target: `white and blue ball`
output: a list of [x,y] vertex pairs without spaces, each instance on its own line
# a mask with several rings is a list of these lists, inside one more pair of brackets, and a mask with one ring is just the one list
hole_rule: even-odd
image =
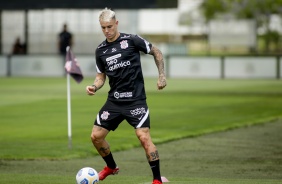
[[99,178],[98,174],[96,170],[90,167],[85,167],[81,169],[80,169],[77,174],[76,176],[76,180],[77,184],[98,184],[99,182]]

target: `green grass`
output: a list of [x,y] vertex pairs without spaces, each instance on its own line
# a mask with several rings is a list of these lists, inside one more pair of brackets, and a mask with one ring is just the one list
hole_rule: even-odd
[[[282,162],[281,152],[282,150],[281,143],[282,136],[281,132],[282,124],[282,120],[262,124],[220,132],[205,135],[192,138],[188,138],[157,145],[161,158],[161,174],[168,179],[170,184],[187,184],[191,183],[204,184],[270,184],[281,183],[282,175],[281,176]],[[0,160],[0,183],[11,183],[64,184],[74,183],[76,173],[81,167],[90,166],[100,170],[104,165],[104,161],[98,156],[94,156],[80,159],[58,160]],[[116,176],[109,176],[106,180],[100,183],[114,184],[118,183],[135,184],[150,184],[151,173],[142,148],[138,147],[133,149],[118,152],[114,152],[115,159],[121,169],[120,173]]]
[[[90,143],[90,134],[96,114],[105,101],[108,89],[107,85],[93,97],[87,96],[85,92],[85,86],[92,83],[93,79],[85,79],[81,84],[77,84],[72,80],[71,84],[72,100],[72,136],[73,148],[68,150],[67,123],[67,111],[66,80],[62,78],[1,78],[0,83],[0,151],[0,159],[65,159],[86,157],[97,153]],[[167,88],[162,91],[156,91],[156,79],[146,79],[147,100],[150,109],[153,141],[159,143],[186,137],[190,137],[212,132],[263,122],[281,117],[282,89],[281,81],[277,80],[203,80],[169,79]],[[125,122],[114,133],[110,133],[108,139],[111,144],[112,150],[122,150],[139,146],[132,127]]]
[[[90,141],[90,133],[97,113],[106,100],[108,89],[107,85],[92,97],[86,95],[85,86],[92,83],[94,79],[86,78],[80,85],[71,80],[72,108],[72,149],[68,149],[67,124],[66,78],[0,78],[0,184],[8,183],[65,184],[74,183],[74,178],[78,169],[85,166],[93,165],[97,168],[102,168],[104,164],[103,160],[98,156]],[[281,118],[282,90],[281,80],[203,80],[169,79],[167,88],[162,91],[156,91],[156,79],[146,79],[147,99],[150,111],[152,129],[151,130],[152,137],[155,143],[163,143],[188,137],[198,137],[199,135],[258,124]],[[253,147],[257,148],[257,153],[262,153],[262,157],[251,155],[247,163],[239,157],[240,149],[237,155],[220,161],[220,156],[236,152],[237,148],[222,149],[238,140],[237,147],[246,149],[251,146],[242,144],[241,136],[232,139],[227,137],[225,146],[221,146],[212,151],[213,144],[220,143],[225,139],[219,138],[215,139],[207,138],[208,142],[200,139],[189,145],[185,142],[178,144],[172,143],[175,147],[169,148],[163,144],[158,144],[162,160],[162,170],[169,179],[171,184],[197,183],[201,184],[242,183],[246,184],[281,183],[281,177],[276,176],[280,167],[281,160],[278,156],[281,152],[278,145],[269,143],[273,140],[262,137],[254,145],[255,137],[246,137],[247,143],[251,142]],[[119,164],[123,170],[118,177],[110,177],[101,183],[113,184],[115,183],[144,184],[150,183],[151,173],[146,164],[146,159],[133,130],[125,121],[116,131],[109,134],[108,140]],[[264,146],[273,144],[275,148],[273,154],[261,151],[262,141]],[[262,161],[263,153],[273,155],[271,160]],[[261,174],[260,166],[265,164],[265,176]],[[248,156],[249,152],[243,152],[241,156]],[[203,160],[197,160],[197,155],[202,156]],[[175,153],[173,150],[181,147],[180,151]],[[117,152],[115,151],[130,149],[126,152]],[[272,133],[260,133],[265,136]],[[131,150],[131,148],[137,147],[137,151]],[[247,166],[251,168],[249,176]],[[136,162],[139,167],[136,171]],[[278,130],[275,134],[280,135]],[[216,171],[223,173],[212,173]],[[182,171],[187,169],[187,173]]]

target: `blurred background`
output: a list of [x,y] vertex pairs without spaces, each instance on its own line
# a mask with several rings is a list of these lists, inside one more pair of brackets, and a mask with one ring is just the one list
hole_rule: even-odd
[[[140,35],[159,47],[166,57],[167,73],[169,77],[194,78],[281,78],[282,63],[281,59],[282,45],[281,37],[282,29],[282,0],[193,0],[144,0],[140,1],[124,0],[117,1],[111,0],[102,1],[98,0],[82,0],[78,1],[68,0],[54,1],[28,0],[24,1],[18,0],[0,1],[0,76],[64,76],[63,62],[58,50],[58,35],[63,29],[65,23],[73,36],[73,44],[72,49],[81,63],[82,71],[86,76],[95,76],[95,60],[94,53],[98,44],[105,39],[101,32],[98,17],[99,11],[106,7],[111,8],[116,11],[119,22],[119,31]],[[143,61],[144,76],[157,76],[156,68],[149,58],[143,56]],[[17,53],[12,50],[16,42],[22,45],[23,50]]]

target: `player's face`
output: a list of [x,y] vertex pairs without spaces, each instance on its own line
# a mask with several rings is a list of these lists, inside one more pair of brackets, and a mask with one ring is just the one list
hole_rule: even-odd
[[100,23],[103,33],[107,39],[107,41],[111,42],[116,40],[118,36],[118,32],[117,29],[118,25],[118,21],[114,19],[111,19],[111,21],[107,21],[107,22],[104,21],[100,21]]

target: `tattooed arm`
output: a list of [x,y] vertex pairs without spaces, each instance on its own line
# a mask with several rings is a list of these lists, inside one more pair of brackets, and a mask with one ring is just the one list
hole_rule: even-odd
[[160,90],[164,88],[167,84],[166,82],[166,78],[164,69],[164,65],[163,56],[161,52],[157,47],[154,46],[153,45],[149,54],[153,55],[154,57],[155,62],[158,69],[159,75],[158,81],[157,84],[157,88]]
[[86,91],[88,95],[94,95],[96,91],[103,87],[104,84],[106,80],[106,76],[105,73],[97,73],[93,85],[89,86],[86,86]]

